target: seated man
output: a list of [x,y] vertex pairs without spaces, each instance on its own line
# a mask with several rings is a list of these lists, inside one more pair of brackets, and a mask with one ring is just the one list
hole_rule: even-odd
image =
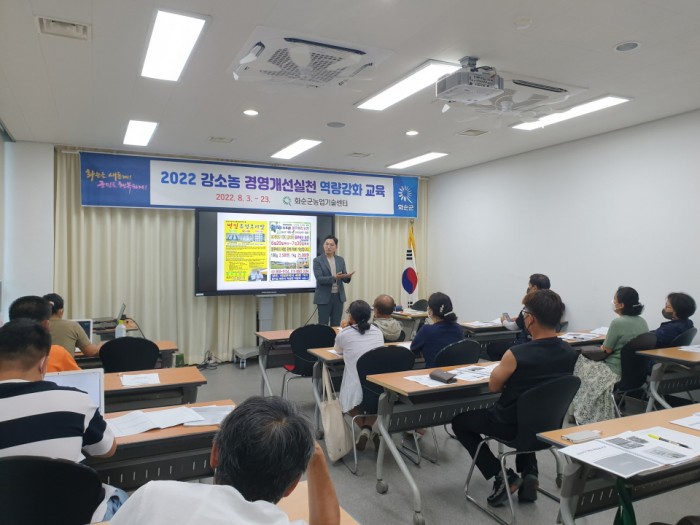
[[373,306],[374,314],[372,323],[379,328],[383,335],[385,342],[392,342],[396,341],[400,338],[402,330],[402,324],[397,320],[392,317],[396,305],[394,300],[391,296],[383,294],[377,297],[374,302]]
[[173,481],[152,481],[135,492],[111,521],[111,525],[201,523],[213,525],[235,523],[277,525],[290,523],[286,514],[274,504],[293,491],[305,470],[307,474],[309,519],[310,525],[331,525],[340,523],[340,511],[334,488],[328,472],[323,451],[314,439],[310,423],[293,405],[284,399],[272,397],[252,397],[236,408],[224,421],[214,440],[211,455],[211,464],[215,469],[214,484],[195,484]]
[[62,346],[73,354],[78,347],[85,356],[95,356],[99,354],[101,344],[93,344],[88,338],[81,326],[74,321],[63,319],[64,313],[64,301],[62,297],[55,293],[50,293],[43,297],[50,302],[52,308],[49,326],[53,344]]
[[[51,313],[51,304],[44,298],[37,296],[25,296],[19,298],[12,303],[9,310],[9,317],[10,321],[21,318],[31,319],[40,323],[47,329],[49,328],[49,320]],[[72,354],[61,346],[52,344],[50,350],[48,359],[47,372],[54,372],[76,370],[80,370]]]
[[[473,458],[483,434],[504,439],[512,439],[516,436],[518,427],[517,414],[517,401],[524,392],[544,382],[573,373],[577,357],[575,352],[568,344],[557,337],[555,328],[562,317],[564,306],[559,296],[551,290],[538,290],[529,292],[523,299],[523,311],[524,325],[532,336],[532,341],[513,347],[505,353],[499,365],[492,371],[489,382],[489,391],[502,393],[496,404],[489,408],[460,414],[452,420],[453,429],[457,437]],[[509,468],[507,480],[502,479],[500,463],[488,447],[483,446],[476,461],[476,465],[487,480],[496,475],[492,493],[486,500],[490,506],[502,506],[507,500],[506,489],[512,493],[519,489],[519,501],[533,501],[537,499],[538,472],[535,454],[521,454],[516,456],[516,470],[522,475],[522,479]]]
[[652,331],[657,337],[656,348],[664,348],[669,347],[674,338],[682,333],[694,327],[693,321],[688,318],[695,313],[696,307],[694,299],[686,293],[670,293],[666,299],[665,305],[662,311],[662,315],[667,321],[662,323],[657,329]]
[[[0,327],[0,438],[0,457],[24,455],[57,458],[80,462],[84,455],[110,457],[116,450],[116,440],[88,394],[74,388],[58,386],[52,382],[44,381],[51,342],[49,331],[36,321],[20,318],[11,321]],[[104,485],[106,496],[94,515],[95,520],[109,519],[126,495],[123,491]]]
[[[525,325],[523,313],[522,310],[514,321],[505,313],[501,318],[502,325],[511,331],[520,330],[515,339],[514,344],[521,344],[531,340],[531,336]],[[532,274],[529,279],[526,294],[538,290],[550,290],[550,280],[545,274]]]

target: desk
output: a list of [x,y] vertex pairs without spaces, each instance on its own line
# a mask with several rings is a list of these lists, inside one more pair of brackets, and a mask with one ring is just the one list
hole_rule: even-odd
[[653,367],[650,382],[650,397],[646,411],[650,412],[653,408],[654,400],[667,409],[672,407],[664,398],[663,395],[684,392],[688,392],[700,388],[700,353],[684,351],[677,347],[639,351],[637,353],[651,358],[659,363]]
[[259,355],[259,364],[261,372],[261,395],[265,396],[265,386],[270,396],[274,395],[272,391],[267,373],[266,373],[268,357],[271,350],[281,343],[288,343],[291,334],[293,330],[287,329],[281,330],[255,332],[256,336],[261,339]]
[[[414,525],[423,524],[421,497],[416,484],[391,437],[392,433],[424,427],[437,426],[451,422],[454,417],[464,412],[487,408],[493,405],[501,394],[488,392],[488,379],[477,382],[459,381],[439,387],[429,387],[404,379],[406,375],[428,374],[436,368],[417,371],[408,371],[367,376],[368,380],[384,388],[384,393],[379,397],[378,416],[378,427],[382,438],[377,460],[377,479],[376,490],[382,494],[387,493],[388,485],[383,479],[383,464],[384,456],[387,446],[413,492]],[[448,371],[465,365],[439,368]]]
[[520,330],[510,331],[502,325],[491,322],[473,321],[459,323],[465,331],[465,336],[478,342],[482,347],[484,352],[488,343],[495,341],[514,341]]
[[416,311],[412,312],[396,312],[392,313],[392,317],[400,321],[404,325],[410,323],[410,328],[406,333],[406,340],[412,340],[415,336],[418,330],[428,317],[427,312],[419,312]]
[[[149,408],[191,403],[196,402],[198,387],[207,383],[206,379],[195,366],[176,368],[169,368],[120,373],[107,373],[104,380],[105,392],[105,412],[111,412]],[[121,382],[120,377],[124,375],[135,375],[155,372],[159,376],[160,384],[129,387],[124,387]]]
[[[589,465],[573,462],[566,466],[561,490],[560,509],[561,522],[565,525],[574,525],[575,518],[618,507],[618,497],[615,476]],[[600,430],[602,438],[614,436],[628,430],[633,431],[655,426],[661,426],[688,433],[700,437],[700,431],[674,425],[670,421],[691,415],[700,410],[700,404],[687,406],[632,416],[537,434],[541,440],[562,448],[570,444],[560,437],[569,432],[588,430]],[[700,481],[700,458],[681,465],[665,467],[635,476],[626,480],[633,501],[642,499],[692,484]]]
[[[115,455],[109,458],[87,458],[86,463],[97,471],[102,482],[115,486],[127,491],[134,490],[152,480],[179,480],[183,481],[213,476],[213,471],[209,463],[212,440],[219,426],[186,427],[181,425],[164,429],[158,429],[135,435],[117,438],[117,449]],[[234,405],[232,400],[222,400],[195,404],[191,406]],[[123,412],[106,415],[107,419],[124,415]]]
[[[173,365],[173,354],[178,351],[178,347],[176,341],[164,340],[155,340],[154,343],[159,347],[161,363],[162,368],[171,368]],[[77,363],[82,369],[93,368],[102,368],[102,363],[99,357],[99,354],[94,356],[85,356],[80,350],[76,350],[74,355]]]
[[[307,481],[301,481],[292,493],[288,497],[284,498],[278,502],[277,506],[287,513],[291,521],[298,520],[304,520],[307,524],[309,521],[308,495],[308,485]],[[340,525],[359,525],[341,506],[340,511]]]

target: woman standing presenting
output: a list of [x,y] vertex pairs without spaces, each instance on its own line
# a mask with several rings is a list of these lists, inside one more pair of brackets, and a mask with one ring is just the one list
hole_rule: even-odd
[[620,349],[637,336],[649,331],[647,323],[640,315],[644,307],[639,301],[639,296],[636,290],[630,287],[620,286],[614,296],[612,302],[612,308],[619,317],[612,321],[601,349],[607,354],[605,361],[592,361],[582,355],[579,357],[573,373],[581,378],[581,386],[573,401],[573,414],[578,424],[585,424],[615,418],[614,402],[611,395],[614,384],[621,379],[621,360]]

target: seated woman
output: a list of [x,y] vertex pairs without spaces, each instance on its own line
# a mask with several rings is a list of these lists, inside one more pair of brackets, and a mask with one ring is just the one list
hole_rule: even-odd
[[[367,302],[360,300],[356,300],[351,303],[348,309],[348,315],[347,326],[343,327],[336,337],[335,342],[335,351],[343,356],[345,365],[341,386],[339,399],[342,411],[356,417],[360,412],[355,408],[362,402],[363,393],[357,370],[357,362],[362,355],[373,349],[384,345],[383,335],[379,328],[369,323],[371,315],[371,308]],[[357,442],[357,450],[363,450],[372,433],[372,427],[377,417],[358,417],[355,421],[361,429]]]
[[611,307],[619,317],[611,322],[604,342],[601,348],[607,355],[604,361],[593,361],[581,355],[578,359],[573,373],[581,378],[581,386],[573,401],[573,414],[578,424],[585,424],[615,418],[614,402],[611,395],[614,384],[621,379],[621,362],[620,349],[637,336],[648,331],[648,325],[640,315],[644,307],[639,302],[639,296],[636,290],[630,287],[620,286],[614,296]]
[[657,337],[656,348],[665,348],[670,346],[672,341],[680,334],[694,327],[693,321],[688,318],[695,313],[696,307],[694,299],[690,296],[684,293],[672,293],[667,296],[662,313],[663,317],[669,321],[663,322],[657,329],[652,331]]
[[433,324],[423,326],[416,335],[411,344],[411,350],[417,354],[421,353],[425,359],[426,368],[434,368],[436,355],[445,347],[460,340],[464,339],[464,330],[457,322],[457,316],[453,312],[451,299],[445,293],[437,292],[431,295],[428,300],[428,316]]

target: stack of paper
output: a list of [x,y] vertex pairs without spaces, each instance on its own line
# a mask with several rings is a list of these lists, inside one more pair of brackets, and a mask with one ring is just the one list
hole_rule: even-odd
[[201,420],[188,422],[184,423],[184,426],[197,426],[220,425],[227,415],[234,409],[234,405],[225,405],[221,406],[214,406],[194,407],[191,409],[203,418]]
[[670,422],[672,423],[689,428],[696,430],[700,430],[700,412],[695,413],[691,416],[672,421]]
[[120,379],[122,386],[129,387],[156,384],[160,384],[159,373],[149,373],[147,374],[120,374]]
[[595,333],[586,333],[568,332],[558,337],[564,340],[587,341],[594,339],[600,338],[600,335]]
[[501,326],[501,322],[499,318],[495,320],[491,321],[472,321],[464,324],[474,327],[478,328],[483,327],[492,327]]
[[664,465],[673,465],[687,461],[700,455],[700,438],[684,433],[660,427],[654,427],[638,431],[628,431],[613,437],[591,441],[563,448],[560,452],[585,463],[590,464],[624,478],[628,478],[645,471],[652,470]]
[[129,413],[123,416],[108,419],[107,423],[110,428],[116,437],[120,437],[142,433],[155,428],[166,428],[179,425],[190,422],[204,420],[202,416],[190,408],[186,407],[173,408],[173,409],[145,412],[137,410]]
[[593,333],[597,334],[601,336],[606,336],[608,331],[608,327],[600,327],[590,331]]
[[700,345],[690,345],[688,346],[682,346],[678,348],[681,350],[691,352],[700,352]]
[[472,365],[451,370],[450,372],[456,375],[456,379],[467,381],[478,381],[489,378],[493,369],[497,367],[500,363],[494,363],[487,366]]

